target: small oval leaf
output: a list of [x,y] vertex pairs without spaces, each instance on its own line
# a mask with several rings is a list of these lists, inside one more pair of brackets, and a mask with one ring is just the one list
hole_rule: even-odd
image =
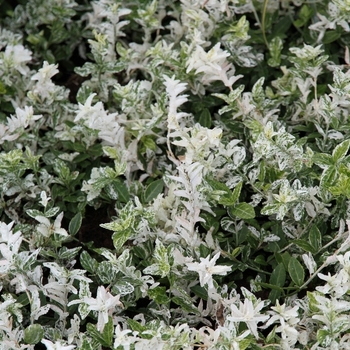
[[199,117],[199,119],[198,121],[201,126],[205,127],[210,128],[212,124],[212,118],[210,112],[206,107],[205,109],[203,109]]
[[144,194],[144,198],[145,202],[149,202],[158,196],[158,194],[162,193],[163,191],[164,185],[164,181],[161,179],[159,179],[149,184],[146,189]]
[[228,209],[228,212],[231,217],[237,217],[241,219],[251,219],[255,218],[255,211],[253,206],[247,203],[243,202],[238,204],[234,207]]
[[309,241],[313,249],[313,253],[317,253],[320,249],[322,245],[322,236],[320,231],[316,225],[312,225],[310,229],[309,236]]
[[69,224],[69,229],[68,227],[69,233],[73,236],[75,236],[79,230],[81,226],[82,222],[82,216],[80,212],[78,212],[71,220]]
[[288,272],[293,282],[298,286],[302,286],[303,282],[304,282],[305,274],[303,267],[299,261],[294,257],[291,257],[288,264]]
[[279,263],[273,271],[270,277],[270,284],[281,287],[283,287],[285,282],[286,276],[286,272],[283,263]]
[[36,344],[40,342],[44,336],[44,331],[43,327],[39,324],[32,324],[27,327],[24,332],[24,339],[23,339],[26,344]]

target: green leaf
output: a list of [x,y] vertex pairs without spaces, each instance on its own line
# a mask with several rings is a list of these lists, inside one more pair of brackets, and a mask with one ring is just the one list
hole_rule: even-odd
[[335,166],[331,166],[328,168],[322,173],[320,181],[320,186],[327,189],[328,188],[332,186],[335,182],[337,178],[338,174],[338,172]]
[[28,209],[27,211],[26,209],[26,214],[35,219],[38,216],[45,216],[45,214],[38,210],[34,209]]
[[195,314],[196,315],[200,315],[200,313],[198,309],[191,303],[188,303],[184,298],[174,296],[176,297],[172,297],[172,301],[176,304],[180,306],[182,310],[186,312]]
[[298,286],[302,286],[303,282],[304,282],[305,274],[303,267],[299,261],[294,257],[291,257],[289,261],[288,268],[288,272],[293,282]]
[[283,263],[279,263],[274,269],[271,274],[270,279],[270,284],[281,287],[283,287],[285,282],[286,276],[286,272]]
[[317,340],[320,344],[321,346],[326,347],[328,348],[332,342],[334,336],[333,335],[331,331],[327,329],[318,329],[317,332]]
[[204,108],[201,113],[198,121],[201,126],[208,128],[210,128],[212,124],[212,118],[209,109],[205,108]]
[[90,338],[87,338],[84,334],[83,336],[83,340],[79,348],[79,350],[94,350],[94,347],[92,343]]
[[234,205],[237,201],[238,201],[239,197],[240,196],[243,183],[242,181],[237,184],[237,185],[234,189],[231,196],[231,199]]
[[144,198],[145,202],[149,202],[155,198],[161,193],[163,192],[164,186],[164,181],[161,179],[154,181],[148,185],[146,189],[144,194]]
[[[95,64],[94,64],[90,62],[86,62],[82,67],[76,67],[74,68],[74,72],[81,76],[86,77],[91,74],[96,74],[97,69]],[[85,104],[87,97],[89,97],[89,94],[86,98],[86,93],[84,92],[80,93],[82,94],[81,98],[79,98],[78,102],[82,104]],[[84,85],[83,85],[84,87],[86,86]]]
[[169,273],[171,268],[169,260],[169,250],[165,247],[161,241],[157,239],[156,242],[156,247],[153,254],[159,268],[159,271],[161,275],[162,278],[166,277]]
[[154,300],[157,304],[167,304],[169,303],[171,299],[168,296],[166,292],[166,287],[161,287],[160,286],[150,289],[148,289],[147,293],[150,298]]
[[283,43],[282,39],[278,36],[277,36],[273,38],[269,44],[269,49],[271,57],[268,60],[268,65],[272,67],[276,67],[280,65],[281,57],[281,52],[283,48]]
[[266,342],[267,344],[274,343],[276,342],[275,336],[276,338],[276,331],[277,325],[276,325],[271,332],[267,335],[266,340]]
[[0,95],[5,94],[6,94],[7,90],[6,91],[6,87],[1,81],[0,83]]
[[118,279],[118,282],[112,286],[112,292],[115,294],[119,294],[122,296],[128,295],[133,293],[135,289],[133,285],[130,283],[129,282]]
[[128,230],[124,230],[117,232],[115,232],[112,236],[114,246],[117,251],[119,251],[127,240],[128,240],[131,235],[131,230],[126,229]]
[[343,32],[338,32],[334,30],[327,30],[322,40],[324,44],[328,44],[333,42],[337,40],[341,37],[342,33]]
[[40,342],[44,336],[44,331],[43,327],[39,324],[33,324],[28,326],[27,326],[24,332],[24,343],[29,344],[36,344]]
[[232,259],[236,259],[236,258],[241,252],[242,248],[240,247],[236,247],[230,254],[230,258]]
[[149,149],[153,151],[156,151],[157,147],[157,146],[154,140],[152,139],[154,138],[148,137],[143,137],[142,136],[141,141],[143,145],[146,149]]
[[314,11],[312,7],[305,4],[301,7],[301,8],[298,15],[299,15],[299,18],[294,22],[294,26],[298,28],[304,26],[312,17],[314,13]]
[[84,250],[80,255],[80,262],[83,268],[90,273],[95,274],[97,270],[98,266],[98,262],[93,258],[92,258],[88,252]]
[[117,200],[122,203],[127,203],[130,199],[130,195],[128,189],[123,183],[118,180],[114,180],[113,182],[107,185],[106,185],[105,189],[108,196],[112,199]]
[[312,313],[318,313],[320,310],[318,306],[319,304],[316,298],[316,296],[318,292],[313,292],[307,291],[307,296],[308,304],[309,308]]
[[107,261],[102,261],[98,266],[96,273],[104,284],[110,284],[116,281],[117,272],[117,268],[111,262]]
[[266,261],[265,262],[265,258],[264,255],[261,254],[257,256],[254,260],[254,262],[258,264],[259,265],[266,266],[268,265]]
[[276,254],[276,261],[280,263],[280,262],[283,263],[285,270],[289,269],[288,268],[289,263],[291,256],[288,252],[284,252],[281,254]]
[[283,288],[275,285],[273,284],[261,282],[259,282],[259,285],[265,288],[265,289],[269,289],[274,290],[280,292],[284,291],[283,290]]
[[103,146],[102,148],[104,153],[110,158],[115,160],[119,159],[119,152],[116,148],[109,146]]
[[334,163],[338,163],[344,159],[349,149],[350,145],[350,141],[349,139],[342,142],[342,143],[336,146],[332,154],[334,162]]
[[333,157],[331,155],[323,153],[315,153],[312,158],[312,161],[316,164],[322,167],[323,166],[330,166],[334,165]]
[[199,248],[200,256],[200,257],[205,258],[209,255],[210,255],[210,254],[212,250],[205,245],[204,244],[200,244]]
[[275,203],[271,204],[268,204],[264,207],[262,208],[261,213],[261,214],[266,215],[271,215],[277,213],[278,213],[279,209],[281,206],[281,204],[279,203]]
[[269,298],[273,304],[274,303],[275,303],[277,299],[281,297],[282,291],[275,288],[278,287],[283,287],[285,283],[286,277],[286,271],[284,266],[283,263],[279,263],[275,269],[273,271],[270,277],[270,285],[272,285],[275,287],[269,287],[272,289],[269,294]]
[[251,219],[255,218],[255,213],[254,208],[249,204],[244,202],[238,204],[234,207],[228,209],[228,212],[231,217],[234,218],[239,217],[237,218],[244,219]]
[[208,299],[208,295],[207,290],[203,287],[199,286],[201,285],[195,285],[197,286],[190,287],[190,289],[193,293],[199,297],[204,300],[206,300]]
[[152,334],[144,334],[143,332],[147,330],[147,327],[132,319],[128,318],[126,320],[129,326],[133,331],[137,331],[139,333],[140,337],[146,339],[150,339],[153,337]]
[[114,330],[112,317],[109,317],[108,323],[106,324],[105,325],[103,330],[101,334],[97,329],[96,326],[90,323],[87,324],[87,332],[89,336],[96,340],[103,346],[107,347],[111,347],[113,342],[113,338]]
[[72,261],[76,256],[81,249],[83,247],[78,247],[69,249],[65,246],[61,248],[58,255],[59,259],[65,260],[68,261]]
[[69,224],[69,226],[68,230],[71,235],[74,236],[76,235],[80,228],[82,223],[82,216],[80,212],[78,212],[71,220]]
[[213,191],[221,191],[227,193],[224,195],[230,195],[231,193],[231,191],[229,187],[224,183],[219,181],[212,178],[207,177],[206,180],[208,184],[212,187]]
[[321,233],[316,225],[315,224],[311,226],[309,233],[309,241],[311,245],[313,248],[313,253],[318,253],[322,246],[322,237]]
[[298,246],[305,251],[313,253],[314,251],[314,247],[308,242],[304,240],[300,239],[298,240],[293,240],[292,242]]

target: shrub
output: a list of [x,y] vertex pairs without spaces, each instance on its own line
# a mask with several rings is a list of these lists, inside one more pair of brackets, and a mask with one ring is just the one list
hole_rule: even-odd
[[349,349],[350,274],[350,186],[349,57],[350,7],[348,1],[207,0],[73,1],[33,0],[13,2],[0,1],[0,289],[0,349],[98,350],[103,349]]

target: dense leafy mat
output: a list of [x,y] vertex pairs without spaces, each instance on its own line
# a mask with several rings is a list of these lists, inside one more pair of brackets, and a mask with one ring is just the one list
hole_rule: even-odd
[[23,0],[18,2],[1,0],[0,7],[0,349],[72,349],[349,349],[350,345],[350,251],[349,219],[350,211],[350,144],[349,1],[207,0],[124,0]]

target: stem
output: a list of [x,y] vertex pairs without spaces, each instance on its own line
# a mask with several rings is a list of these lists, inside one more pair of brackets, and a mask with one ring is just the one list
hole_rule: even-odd
[[[310,277],[300,288],[300,290],[306,287],[317,275],[321,270],[330,264],[327,260],[326,260]],[[343,234],[335,238],[323,247],[321,250],[323,250],[327,248],[329,246],[341,239],[350,233],[346,232]],[[333,255],[334,256],[338,255],[339,251],[343,248],[341,247],[337,249]]]
[[[298,236],[299,239],[304,233],[305,233],[308,228],[309,230],[310,225],[311,225],[315,218],[316,217],[312,217],[309,222],[309,223],[302,231]],[[279,251],[278,253],[281,253],[291,247],[294,243],[292,243],[294,242],[290,243]]]
[[268,47],[268,44],[266,36],[266,16],[267,10],[268,0],[264,0],[262,16],[262,20],[261,27],[264,41],[266,46]]

